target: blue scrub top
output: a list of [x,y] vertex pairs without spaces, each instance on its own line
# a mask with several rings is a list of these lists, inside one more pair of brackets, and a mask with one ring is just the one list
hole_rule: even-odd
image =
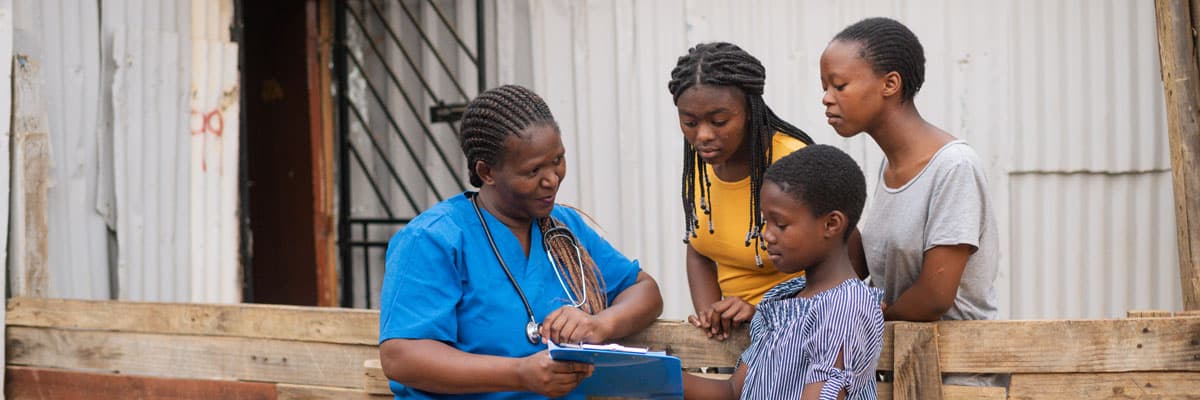
[[[386,255],[386,268],[381,296],[380,343],[394,338],[439,340],[467,353],[513,357],[523,357],[545,349],[545,345],[529,344],[524,333],[528,315],[520,298],[499,264],[470,201],[463,193],[424,211],[391,238]],[[541,231],[535,222],[532,227],[529,256],[525,256],[518,240],[509,228],[481,207],[482,212],[501,255],[528,300],[539,323],[551,312],[570,303],[542,248]],[[595,261],[605,281],[610,302],[622,291],[634,283],[640,270],[638,262],[625,257],[587,225],[576,211],[556,205],[551,214],[569,228]],[[541,398],[537,394],[508,392],[452,396],[434,394],[410,388],[393,381],[389,385],[398,398],[464,398],[487,399]],[[568,398],[584,398],[574,394]]]

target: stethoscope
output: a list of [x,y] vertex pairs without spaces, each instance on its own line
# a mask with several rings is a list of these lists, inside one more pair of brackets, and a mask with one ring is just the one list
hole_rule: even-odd
[[[480,210],[477,200],[478,193],[469,193],[468,196],[473,206],[475,212],[483,228],[495,256],[510,282],[519,296],[527,313],[528,321],[525,327],[525,334],[528,341],[535,346],[541,342],[542,337],[539,331],[540,324],[536,322],[531,306],[518,283],[511,273],[499,251],[488,226]],[[580,270],[580,276],[586,288],[586,282],[579,244],[574,235],[565,226],[556,226],[543,233],[543,248],[547,249],[550,239],[557,237],[565,237],[574,248]],[[587,292],[585,289],[582,299],[576,301],[570,290],[567,289],[556,262],[547,250],[546,255],[559,282],[572,306],[578,308],[587,303]]]

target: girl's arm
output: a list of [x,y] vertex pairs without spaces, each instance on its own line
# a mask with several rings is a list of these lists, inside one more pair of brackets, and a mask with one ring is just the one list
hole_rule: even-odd
[[933,247],[924,253],[922,269],[916,281],[895,300],[894,304],[889,304],[884,313],[885,320],[893,320],[927,322],[939,320],[953,305],[967,261],[974,249],[971,245],[960,244]]
[[693,305],[697,313],[689,318],[689,322],[703,330],[708,337],[723,340],[728,338],[728,334],[735,326],[749,321],[755,312],[754,306],[737,297],[722,298],[717,276],[716,265],[714,261],[698,253],[690,243],[687,247],[687,268],[689,284]]
[[528,391],[551,397],[565,396],[594,370],[590,364],[553,361],[545,351],[521,358],[513,358],[466,353],[438,341],[423,339],[390,339],[380,345],[380,358],[385,375],[390,379],[413,388],[436,393],[453,394],[510,391]]
[[748,368],[746,363],[741,363],[728,380],[720,380],[701,377],[685,372],[683,378],[684,398],[690,400],[728,400],[740,398]]
[[691,297],[696,316],[701,317],[715,303],[721,300],[721,293],[717,278],[716,263],[710,259],[702,255],[689,243],[687,247],[686,260],[687,275]]

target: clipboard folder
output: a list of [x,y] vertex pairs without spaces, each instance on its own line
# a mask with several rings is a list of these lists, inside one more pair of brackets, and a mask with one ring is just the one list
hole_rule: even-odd
[[551,342],[549,346],[550,357],[555,360],[587,363],[595,366],[593,374],[582,382],[574,392],[594,396],[604,396],[661,399],[682,399],[683,394],[681,362],[677,357],[667,355],[663,352],[648,352],[643,349],[622,350],[621,346],[593,346],[583,347],[571,345],[557,345]]

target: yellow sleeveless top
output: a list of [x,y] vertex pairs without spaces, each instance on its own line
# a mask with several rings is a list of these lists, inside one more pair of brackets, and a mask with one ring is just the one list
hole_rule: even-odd
[[[783,281],[803,275],[803,271],[792,274],[784,274],[775,269],[766,252],[755,247],[753,240],[749,247],[745,246],[745,239],[750,225],[751,185],[749,176],[736,182],[720,181],[710,165],[704,164],[711,182],[709,202],[713,213],[712,218],[714,233],[709,234],[709,216],[701,212],[697,203],[699,227],[696,231],[697,237],[690,239],[690,243],[697,252],[713,261],[717,268],[717,277],[723,297],[739,297],[751,304],[757,305],[766,291]],[[772,162],[806,146],[800,140],[777,132],[773,138]],[[759,252],[763,265],[760,269],[755,263],[755,251]]]

